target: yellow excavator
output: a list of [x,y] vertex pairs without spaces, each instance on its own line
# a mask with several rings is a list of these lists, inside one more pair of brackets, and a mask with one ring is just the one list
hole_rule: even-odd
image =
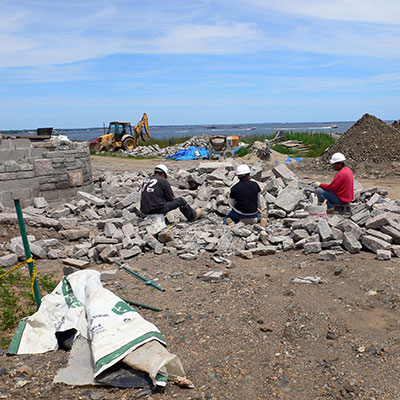
[[137,123],[135,127],[132,127],[131,122],[125,121],[114,121],[109,123],[108,131],[103,135],[90,142],[90,150],[98,152],[105,150],[111,152],[121,148],[125,150],[131,150],[138,146],[140,138],[144,142],[151,138],[149,130],[147,113],[144,113],[142,119]]

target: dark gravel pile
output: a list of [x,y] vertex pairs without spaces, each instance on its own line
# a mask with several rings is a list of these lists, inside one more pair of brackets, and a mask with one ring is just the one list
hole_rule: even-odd
[[366,114],[342,135],[343,136],[339,139],[323,153],[319,159],[320,163],[328,163],[333,153],[340,152],[344,154],[349,161],[374,163],[377,164],[389,164],[395,161],[400,161],[400,131],[399,129],[400,123],[389,125],[375,116]]

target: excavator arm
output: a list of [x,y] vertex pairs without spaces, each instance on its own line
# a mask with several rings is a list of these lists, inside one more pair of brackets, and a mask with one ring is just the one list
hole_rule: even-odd
[[[151,136],[149,130],[148,120],[147,113],[144,113],[142,118],[136,125],[133,129],[134,129],[134,133],[135,147],[139,145],[139,141],[141,138],[144,142],[151,138]],[[144,131],[143,133],[143,129],[144,127]]]

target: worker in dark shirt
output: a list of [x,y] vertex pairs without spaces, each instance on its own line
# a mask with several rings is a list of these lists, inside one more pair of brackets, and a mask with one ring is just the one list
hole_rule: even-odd
[[246,164],[242,164],[237,167],[236,174],[240,181],[231,188],[229,202],[232,207],[232,209],[224,219],[224,224],[233,225],[243,219],[255,219],[260,220],[261,216],[259,209],[259,198],[261,190],[257,182],[250,179],[250,169]]
[[140,209],[142,213],[146,215],[155,214],[165,214],[172,210],[179,208],[188,221],[194,221],[200,217],[201,213],[201,209],[194,210],[183,198],[175,198],[171,187],[167,179],[168,175],[168,169],[164,164],[160,164],[155,167],[154,174],[145,180],[142,186],[141,195],[141,204]]

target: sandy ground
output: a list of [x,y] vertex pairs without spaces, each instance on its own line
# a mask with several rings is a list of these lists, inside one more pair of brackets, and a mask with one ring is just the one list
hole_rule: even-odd
[[[217,282],[207,282],[200,278],[207,271],[224,269],[206,253],[194,261],[185,261],[175,256],[147,254],[137,257],[128,264],[131,268],[150,278],[154,278],[166,291],[161,293],[145,285],[124,271],[119,271],[116,280],[104,285],[121,297],[162,308],[161,312],[137,309],[145,318],[157,325],[166,338],[170,351],[180,356],[189,379],[193,381],[195,389],[183,389],[170,383],[163,392],[141,397],[147,399],[238,400],[273,399],[296,400],[360,399],[377,400],[394,400],[400,398],[399,362],[400,350],[400,271],[398,258],[387,261],[377,261],[372,253],[365,252],[355,255],[348,255],[340,262],[318,261],[316,255],[305,255],[299,250],[246,260],[232,257],[234,268],[226,270],[226,277]],[[57,351],[44,354],[12,357],[0,353],[0,399],[132,399],[140,390],[103,387],[75,387],[51,384],[56,371],[67,364],[68,352]],[[93,170],[111,169],[121,171],[153,168],[161,160],[139,160],[99,157],[93,157]],[[400,198],[400,186],[395,175],[381,179],[359,179],[365,187],[376,186],[387,189],[391,198]],[[38,266],[40,271],[51,272],[57,279],[62,276],[62,264],[57,261],[41,261]],[[294,277],[317,276],[322,277],[322,284],[295,284],[291,282]],[[330,180],[334,174],[311,173],[298,170],[297,174],[311,180]],[[194,162],[177,162],[166,161],[167,165],[178,165],[182,168]],[[111,265],[92,265],[97,269],[112,269]]]

